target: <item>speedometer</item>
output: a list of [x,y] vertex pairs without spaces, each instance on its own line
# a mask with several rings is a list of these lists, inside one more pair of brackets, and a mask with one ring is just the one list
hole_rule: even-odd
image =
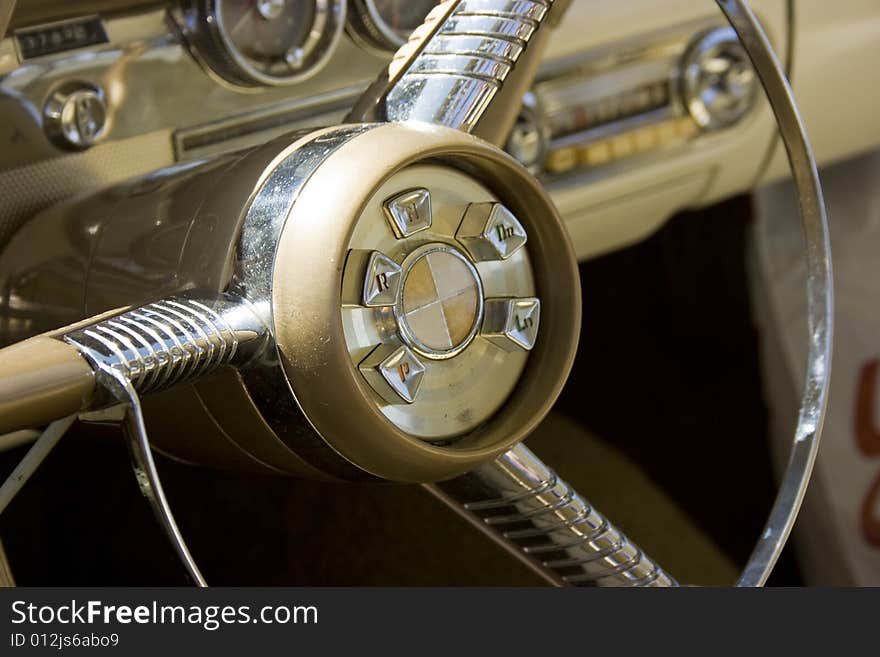
[[404,44],[413,30],[423,23],[429,12],[438,4],[438,0],[351,0],[351,14],[349,22],[349,32],[356,38],[370,46],[387,50],[395,50]]
[[194,31],[198,53],[214,71],[229,82],[245,86],[290,84],[315,73],[328,59],[344,24],[345,0],[190,0],[196,1],[197,25]]

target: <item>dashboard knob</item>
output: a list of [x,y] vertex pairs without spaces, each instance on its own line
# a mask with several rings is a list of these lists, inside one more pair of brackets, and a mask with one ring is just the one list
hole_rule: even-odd
[[60,147],[75,150],[87,149],[97,143],[106,134],[108,111],[103,92],[97,87],[84,83],[74,83],[60,87],[50,97],[44,109],[44,128],[48,137]]
[[716,130],[735,124],[744,117],[754,104],[758,89],[759,83],[749,58],[735,31],[730,26],[711,30],[698,38],[687,51],[681,64],[681,91],[684,103],[695,122],[704,130]]
[[534,174],[541,172],[547,152],[549,136],[540,105],[534,93],[530,92],[525,95],[522,108],[504,149]]

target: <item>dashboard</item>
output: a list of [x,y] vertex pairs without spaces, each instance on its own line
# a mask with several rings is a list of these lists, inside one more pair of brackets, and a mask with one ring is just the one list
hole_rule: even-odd
[[[0,7],[0,244],[27,218],[70,197],[169,167],[180,167],[253,147],[280,135],[315,126],[338,123],[436,2],[430,0],[91,0],[74,3],[51,0],[19,0]],[[564,216],[579,258],[588,258],[645,238],[678,210],[707,205],[788,173],[773,119],[744,53],[712,1],[674,0],[575,0],[553,36],[537,81],[527,97],[506,149],[543,180]],[[880,146],[880,73],[871,63],[876,57],[880,15],[875,0],[839,0],[832,9],[820,1],[753,0],[752,5],[791,74],[821,163],[845,158]]]

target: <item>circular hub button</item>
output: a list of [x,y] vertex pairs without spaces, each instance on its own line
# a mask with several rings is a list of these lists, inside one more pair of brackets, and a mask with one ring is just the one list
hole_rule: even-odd
[[402,338],[416,351],[427,358],[444,359],[451,358],[467,347],[479,330],[483,315],[483,290],[478,272],[468,258],[455,248],[444,244],[429,244],[412,253],[404,263],[402,291],[395,309]]

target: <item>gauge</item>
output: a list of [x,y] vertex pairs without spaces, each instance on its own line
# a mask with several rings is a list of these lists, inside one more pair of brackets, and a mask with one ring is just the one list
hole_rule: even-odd
[[371,47],[387,50],[395,50],[404,44],[411,33],[424,22],[425,18],[438,3],[438,0],[351,0],[351,13],[349,21],[349,32],[354,38]]
[[196,3],[195,34],[197,52],[212,70],[229,82],[245,86],[290,84],[313,74],[327,61],[341,33],[345,14],[345,0],[189,0]]

